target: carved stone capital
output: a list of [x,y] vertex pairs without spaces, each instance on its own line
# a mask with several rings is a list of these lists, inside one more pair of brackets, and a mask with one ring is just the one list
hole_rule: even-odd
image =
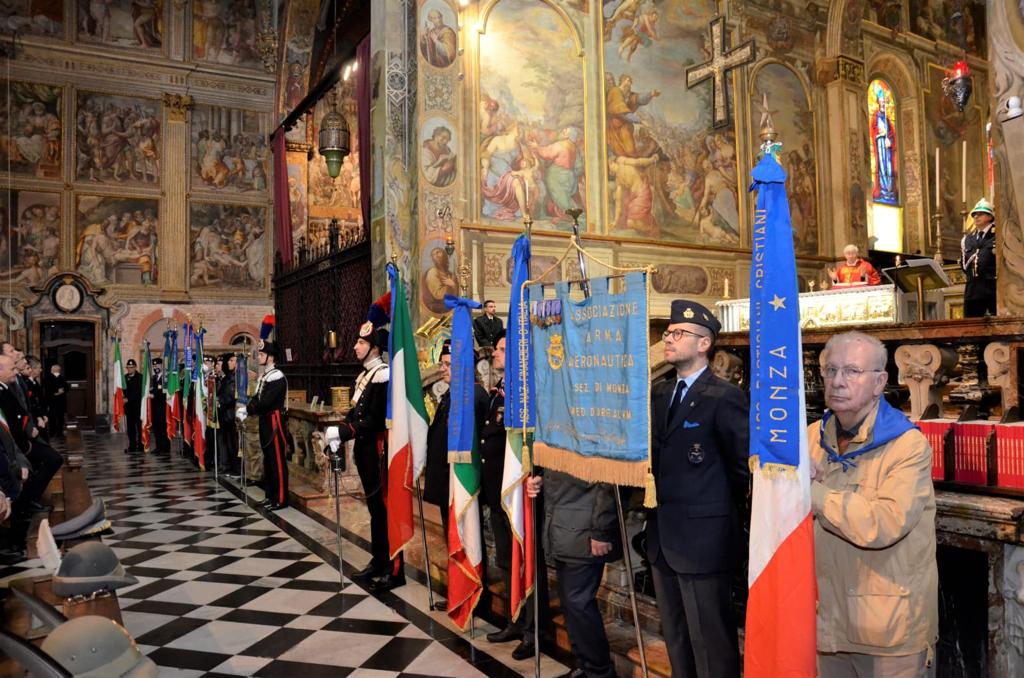
[[955,351],[930,344],[901,345],[895,352],[894,359],[899,369],[898,382],[909,387],[911,400],[911,419],[919,419],[930,404],[937,404],[941,411],[944,385],[948,382],[948,375],[957,363],[957,355]]
[[189,95],[184,95],[164,93],[162,98],[164,106],[167,110],[167,117],[169,122],[186,122],[188,113],[194,106],[193,98]]
[[1017,380],[1011,369],[1014,353],[1009,343],[1005,342],[991,342],[984,348],[984,360],[987,368],[989,385],[1001,388],[1002,406],[1004,412],[1010,408],[1018,404],[1017,385]]

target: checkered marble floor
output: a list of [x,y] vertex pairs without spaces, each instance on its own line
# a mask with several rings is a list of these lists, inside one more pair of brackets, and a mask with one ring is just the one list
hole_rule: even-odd
[[[406,586],[376,597],[338,574],[334,532],[294,509],[261,514],[243,503],[240,489],[215,483],[213,473],[198,473],[186,460],[150,457],[130,458],[122,453],[121,436],[86,435],[87,478],[94,497],[104,497],[114,533],[104,538],[139,584],[118,591],[124,622],[141,649],[161,667],[161,676],[221,676],[228,675],[385,678],[427,676],[533,676],[533,661],[517,662],[509,657],[514,644],[490,645],[482,637],[494,627],[478,622],[474,641],[452,628],[444,614],[427,612],[426,591],[413,572]],[[342,544],[346,574],[362,567],[370,559],[362,544],[347,540]],[[0,580],[32,573],[39,563],[33,560],[0,572]],[[568,669],[548,657],[542,657],[542,676],[558,676]],[[252,499],[262,498],[261,491],[249,488]]]

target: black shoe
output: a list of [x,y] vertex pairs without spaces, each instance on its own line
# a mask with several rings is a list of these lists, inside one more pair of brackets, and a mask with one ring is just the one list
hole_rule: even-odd
[[257,507],[266,509],[275,503],[268,499],[266,499],[256,504]]
[[371,562],[368,566],[352,574],[350,577],[353,580],[368,581],[376,577],[378,577],[387,573],[387,566],[382,567],[378,566]]
[[406,585],[406,580],[404,574],[396,575],[389,573],[374,581],[369,588],[371,592],[380,593],[394,589]]
[[488,642],[497,643],[507,642],[523,638],[523,635],[522,631],[512,626],[509,626],[504,629],[487,634],[486,638]]
[[283,504],[274,502],[269,504],[266,508],[270,511],[278,511],[283,509],[288,508],[289,504],[285,503]]
[[446,612],[448,609],[448,601],[435,601],[433,608],[434,611],[442,612]]
[[53,506],[45,504],[34,500],[29,502],[28,507],[33,513],[48,513],[53,510]]
[[568,672],[557,677],[558,678],[586,678],[586,673],[581,669],[577,668]]
[[534,641],[532,634],[530,634],[525,636],[518,646],[513,651],[511,657],[516,660],[523,660],[534,656],[536,652]]

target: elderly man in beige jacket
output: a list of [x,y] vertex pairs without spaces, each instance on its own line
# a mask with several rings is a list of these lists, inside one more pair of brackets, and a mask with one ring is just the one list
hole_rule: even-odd
[[887,379],[887,349],[876,339],[863,333],[851,332],[833,336],[820,355],[827,410],[822,420],[807,427],[812,466],[812,509],[815,519],[816,574],[819,591],[817,621],[818,669],[823,678],[876,676],[888,678],[914,678],[934,675],[934,648],[938,635],[938,584],[935,525],[936,505],[931,476],[931,448],[922,433],[900,412],[881,398]]

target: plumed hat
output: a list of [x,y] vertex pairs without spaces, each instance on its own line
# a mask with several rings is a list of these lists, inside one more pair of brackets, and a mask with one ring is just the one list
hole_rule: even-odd
[[688,300],[678,299],[671,302],[670,324],[689,323],[704,327],[712,332],[712,339],[716,338],[721,328],[721,324],[711,311],[699,303]]
[[387,350],[389,333],[385,327],[390,321],[391,295],[390,291],[374,301],[370,307],[366,321],[360,328],[358,336],[383,352]]

